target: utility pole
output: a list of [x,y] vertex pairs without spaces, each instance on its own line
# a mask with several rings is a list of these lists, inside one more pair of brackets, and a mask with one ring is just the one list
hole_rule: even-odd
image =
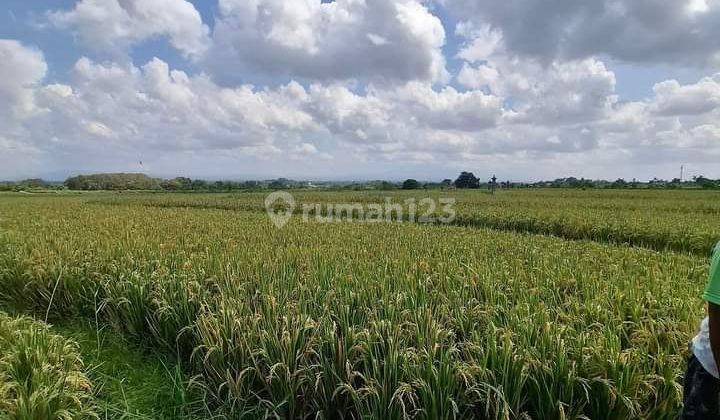
[[680,180],[681,184],[683,182],[684,170],[684,165],[681,165],[680,172]]
[[496,184],[497,179],[495,175],[493,175],[493,177],[491,179],[490,186],[491,190],[491,194],[493,194],[494,195]]

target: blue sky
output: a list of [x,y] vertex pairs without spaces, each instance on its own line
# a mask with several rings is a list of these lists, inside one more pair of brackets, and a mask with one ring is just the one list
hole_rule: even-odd
[[720,72],[720,4],[712,0],[689,0],[672,3],[656,0],[546,1],[541,9],[531,0],[512,0],[501,4],[488,0],[339,0],[335,1],[231,0],[206,1],[164,0],[59,0],[36,2],[5,0],[0,18],[0,74],[0,99],[7,105],[0,109],[0,179],[40,176],[59,179],[72,174],[100,171],[142,171],[161,176],[249,179],[280,176],[314,179],[443,179],[461,170],[499,174],[506,179],[527,180],[567,176],[598,178],[671,178],[684,163],[690,175],[720,176]]

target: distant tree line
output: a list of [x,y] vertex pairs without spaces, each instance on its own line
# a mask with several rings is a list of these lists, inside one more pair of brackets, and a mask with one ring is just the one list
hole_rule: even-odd
[[353,182],[321,181],[323,182],[299,181],[282,178],[260,181],[210,181],[185,177],[178,177],[169,179],[155,178],[139,173],[112,173],[81,175],[68,178],[64,183],[45,181],[41,179],[29,179],[12,182],[0,182],[0,191],[63,190],[138,190],[192,192],[222,192],[258,190],[301,189],[370,190],[388,190],[401,189],[405,190],[428,189],[477,189],[544,188],[611,189],[720,189],[720,180],[699,176],[683,181],[679,179],[665,180],[656,178],[645,182],[634,180],[617,179],[613,181],[570,177],[529,183],[525,182],[513,182],[505,180],[480,179],[471,172],[462,171],[455,180],[445,179],[439,182],[425,182],[414,179],[408,179],[402,182],[395,182],[384,180]]
[[178,177],[171,179],[163,180],[160,184],[160,188],[167,191],[211,191],[226,192],[236,190],[250,190],[261,189],[267,186],[259,181],[246,181],[242,182],[234,181],[209,181],[197,179],[192,179],[184,177]]
[[151,178],[143,174],[134,174],[118,173],[116,174],[104,174],[82,175],[69,178],[64,182],[64,186],[71,190],[139,190],[216,192],[223,192],[253,190],[306,189],[385,190],[430,188],[440,189],[451,185],[453,181],[446,179],[439,183],[429,182],[422,183],[416,180],[408,180],[402,183],[381,180],[361,182],[325,182],[297,181],[285,178],[259,181],[210,181],[185,177],[178,177],[170,179]]
[[710,179],[703,176],[696,176],[689,180],[680,180],[678,177],[671,180],[666,180],[655,178],[646,182],[641,182],[635,179],[629,181],[619,177],[616,181],[581,179],[572,177],[556,179],[552,181],[542,181],[530,184],[528,186],[537,187],[560,188],[589,188],[634,189],[720,189],[720,179]]
[[277,187],[285,187],[291,185],[289,180],[276,180],[263,183],[259,181],[246,181],[242,182],[232,181],[209,181],[184,177],[178,177],[170,179],[153,178],[141,173],[112,173],[110,174],[103,174],[81,175],[69,178],[63,183],[66,188],[72,190],[154,190],[177,191],[211,191],[225,192],[235,190],[247,190]]
[[[720,189],[720,179],[716,180],[697,175],[688,181],[682,181],[677,178],[669,181],[656,178],[646,182],[640,182],[636,180],[628,181],[621,178],[614,181],[600,180],[593,180],[573,177],[559,178],[551,181],[525,182],[497,181],[494,176],[486,181],[482,181],[471,172],[462,171],[455,181],[448,179],[437,185],[442,188],[472,189],[495,188],[503,189],[518,188],[564,188],[587,189],[603,188],[612,189]],[[402,185],[402,189],[410,189],[427,188],[427,184],[421,184],[413,179],[408,179]]]
[[50,182],[39,179],[27,179],[14,182],[8,181],[0,182],[0,191],[17,191],[40,190],[58,190],[64,188],[63,184],[58,182]]

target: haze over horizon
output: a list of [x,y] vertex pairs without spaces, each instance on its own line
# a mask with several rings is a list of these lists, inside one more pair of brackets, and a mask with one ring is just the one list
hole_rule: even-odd
[[676,178],[684,164],[686,179],[698,174],[720,179],[720,0],[547,0],[509,0],[500,4],[490,0],[216,0],[55,0],[46,2],[8,1],[0,12],[0,180],[36,177],[57,180],[83,172],[141,172],[156,176],[184,176],[209,179],[267,179],[281,177],[312,180],[433,179],[454,178],[461,170],[473,171],[481,179],[494,173],[502,179],[535,180],[572,176],[594,179]]

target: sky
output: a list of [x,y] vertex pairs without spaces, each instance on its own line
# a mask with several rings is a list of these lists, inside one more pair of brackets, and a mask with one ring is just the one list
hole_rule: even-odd
[[720,0],[272,0],[3,0],[0,10],[0,179],[44,178],[59,181],[70,175],[99,172],[143,172],[154,176],[217,179],[266,179],[279,177],[319,180],[402,179],[439,180],[470,170],[481,178],[497,175],[501,180],[528,181],[570,176],[598,179],[678,178],[683,164],[686,176],[720,177]]

